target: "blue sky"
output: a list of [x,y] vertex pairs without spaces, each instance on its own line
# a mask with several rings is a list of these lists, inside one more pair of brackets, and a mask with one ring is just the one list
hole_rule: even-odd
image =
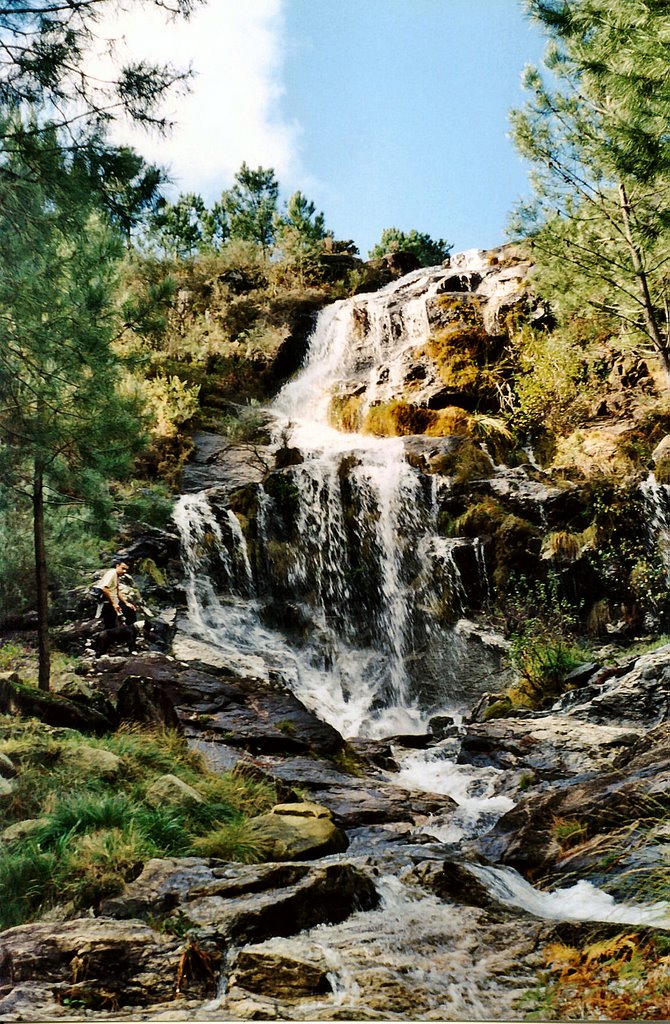
[[192,64],[196,75],[190,96],[172,105],[176,127],[167,141],[126,136],[147,156],[169,166],[177,190],[199,191],[211,202],[229,185],[240,162],[275,167],[285,196],[299,188],[315,201],[337,238],[353,238],[365,256],[385,227],[415,228],[454,243],[455,248],[490,247],[503,241],[506,218],[513,203],[527,191],[526,172],[507,137],[509,108],[524,102],[519,78],[525,63],[539,63],[545,43],[523,15],[520,0],[244,0],[211,0],[188,27],[165,26],[147,11],[124,17],[123,28],[130,52]]

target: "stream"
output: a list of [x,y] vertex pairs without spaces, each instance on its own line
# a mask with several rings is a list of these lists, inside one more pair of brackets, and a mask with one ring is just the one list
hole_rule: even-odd
[[[173,515],[181,533],[188,611],[179,629],[214,647],[231,670],[263,679],[280,678],[303,703],[345,736],[376,739],[424,734],[434,716],[452,717],[457,731],[462,714],[495,685],[504,657],[478,629],[472,613],[489,587],[479,540],[444,537],[440,527],[440,503],[450,479],[421,471],[407,461],[404,440],[339,431],[332,425],[333,397],[355,398],[358,415],[397,396],[430,332],[426,306],[454,276],[454,269],[438,267],[415,272],[376,293],[334,303],[320,313],[303,370],[279,394],[271,408],[277,442],[300,456],[275,479],[275,487],[257,485],[253,517],[238,516],[206,490],[180,497]],[[483,922],[483,910],[444,902],[407,880],[419,860],[387,831],[354,836],[347,857],[367,857],[377,865],[381,907],[289,938],[270,940],[256,948],[326,961],[332,986],[329,994],[292,1005],[261,1003],[262,1015],[286,1019],[499,1019],[514,1015],[517,997],[533,984],[539,961],[533,951],[533,929],[540,920],[602,921],[670,927],[670,907],[664,903],[639,907],[621,904],[585,881],[555,892],[540,892],[509,868],[472,865],[470,870],[502,906],[524,911],[517,924]],[[458,735],[423,750],[394,745],[401,770],[385,773],[388,781],[404,788],[449,795],[459,804],[455,814],[417,827],[410,841],[430,843],[440,857],[457,853],[462,843],[487,830],[512,806],[501,770],[457,764]],[[301,629],[278,629],[266,612],[278,603],[290,605]],[[464,278],[487,275],[479,252],[458,256],[455,265]],[[240,1010],[223,985],[217,1001],[203,1008],[202,1014]]]

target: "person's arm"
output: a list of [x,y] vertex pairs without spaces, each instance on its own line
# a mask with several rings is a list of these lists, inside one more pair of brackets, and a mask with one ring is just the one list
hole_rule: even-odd
[[121,585],[119,585],[119,599],[120,603],[132,610],[135,611],[136,607],[132,602],[126,599],[122,592]]
[[112,593],[110,589],[103,585],[100,589],[107,599],[112,605],[117,613],[120,613],[120,604],[116,602]]

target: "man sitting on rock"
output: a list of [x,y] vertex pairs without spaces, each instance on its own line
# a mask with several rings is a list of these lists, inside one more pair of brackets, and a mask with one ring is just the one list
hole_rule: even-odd
[[126,599],[121,591],[120,580],[128,571],[128,564],[124,561],[119,561],[101,577],[95,586],[103,598],[97,614],[102,618],[103,630],[97,637],[95,643],[95,653],[98,658],[106,653],[112,643],[116,641],[127,642],[129,653],[134,653],[136,648],[136,635],[135,622],[137,617],[135,605]]

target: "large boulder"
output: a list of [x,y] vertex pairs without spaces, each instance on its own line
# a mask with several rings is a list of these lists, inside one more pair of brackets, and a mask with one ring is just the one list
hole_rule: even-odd
[[172,702],[162,686],[152,680],[137,676],[128,676],[119,690],[117,700],[117,714],[120,722],[131,722],[149,729],[182,731],[182,725]]
[[101,748],[80,744],[78,745],[70,745],[64,750],[67,761],[76,771],[78,775],[87,778],[91,777],[112,780],[118,777],[122,767],[122,762],[120,757],[112,752]]
[[547,874],[561,862],[566,852],[560,826],[567,823],[581,841],[620,830],[646,816],[650,819],[664,817],[670,808],[670,724],[665,723],[639,739],[635,745],[621,753],[612,770],[601,773],[585,781],[577,780],[563,786],[530,793],[522,798],[514,808],[501,817],[491,831],[478,839],[475,847],[490,860],[510,865],[533,879]]
[[104,902],[102,913],[116,917],[133,917],[149,913],[155,916],[176,919],[197,928],[200,938],[224,946],[262,941],[270,937],[290,935],[321,923],[342,921],[355,910],[373,908],[379,900],[373,881],[360,868],[345,862],[314,865],[303,863],[281,863],[244,866],[197,858],[150,860],[138,879],[128,884],[123,893]]
[[[69,1003],[94,1010],[115,1010],[121,1005],[139,1007],[174,998],[180,964],[184,951],[184,941],[159,932],[139,921],[121,921],[102,918],[87,918],[62,922],[29,924],[5,930],[0,937],[0,1016],[4,1020],[26,1019],[15,1014],[17,1002],[28,989],[34,1010],[42,1005],[44,1016],[31,1016],[27,1019],[51,1019],[62,1014],[62,1003]],[[208,984],[195,984],[194,988],[203,996],[212,989],[215,978],[210,976]]]
[[670,720],[670,645],[665,645],[657,650],[612,669],[597,669],[581,689],[567,694],[555,706],[556,710],[568,710],[573,717],[595,723],[634,729],[650,728]]
[[252,819],[249,823],[250,832],[261,842],[265,859],[271,861],[287,861],[313,859],[325,855],[344,852],[349,845],[346,834],[333,823],[331,813],[320,804],[302,803],[276,805],[269,813]]
[[310,956],[299,957],[283,950],[278,940],[270,940],[262,945],[247,947],[238,953],[233,963],[229,984],[265,996],[282,999],[298,999],[332,992],[331,969],[322,951],[315,948]]
[[530,719],[497,719],[482,723],[466,724],[458,757],[458,763],[483,767],[526,772],[526,782],[529,774],[537,781],[553,781],[611,769],[620,754],[634,745],[642,732],[629,727],[601,726],[583,721],[571,715],[548,714]]

